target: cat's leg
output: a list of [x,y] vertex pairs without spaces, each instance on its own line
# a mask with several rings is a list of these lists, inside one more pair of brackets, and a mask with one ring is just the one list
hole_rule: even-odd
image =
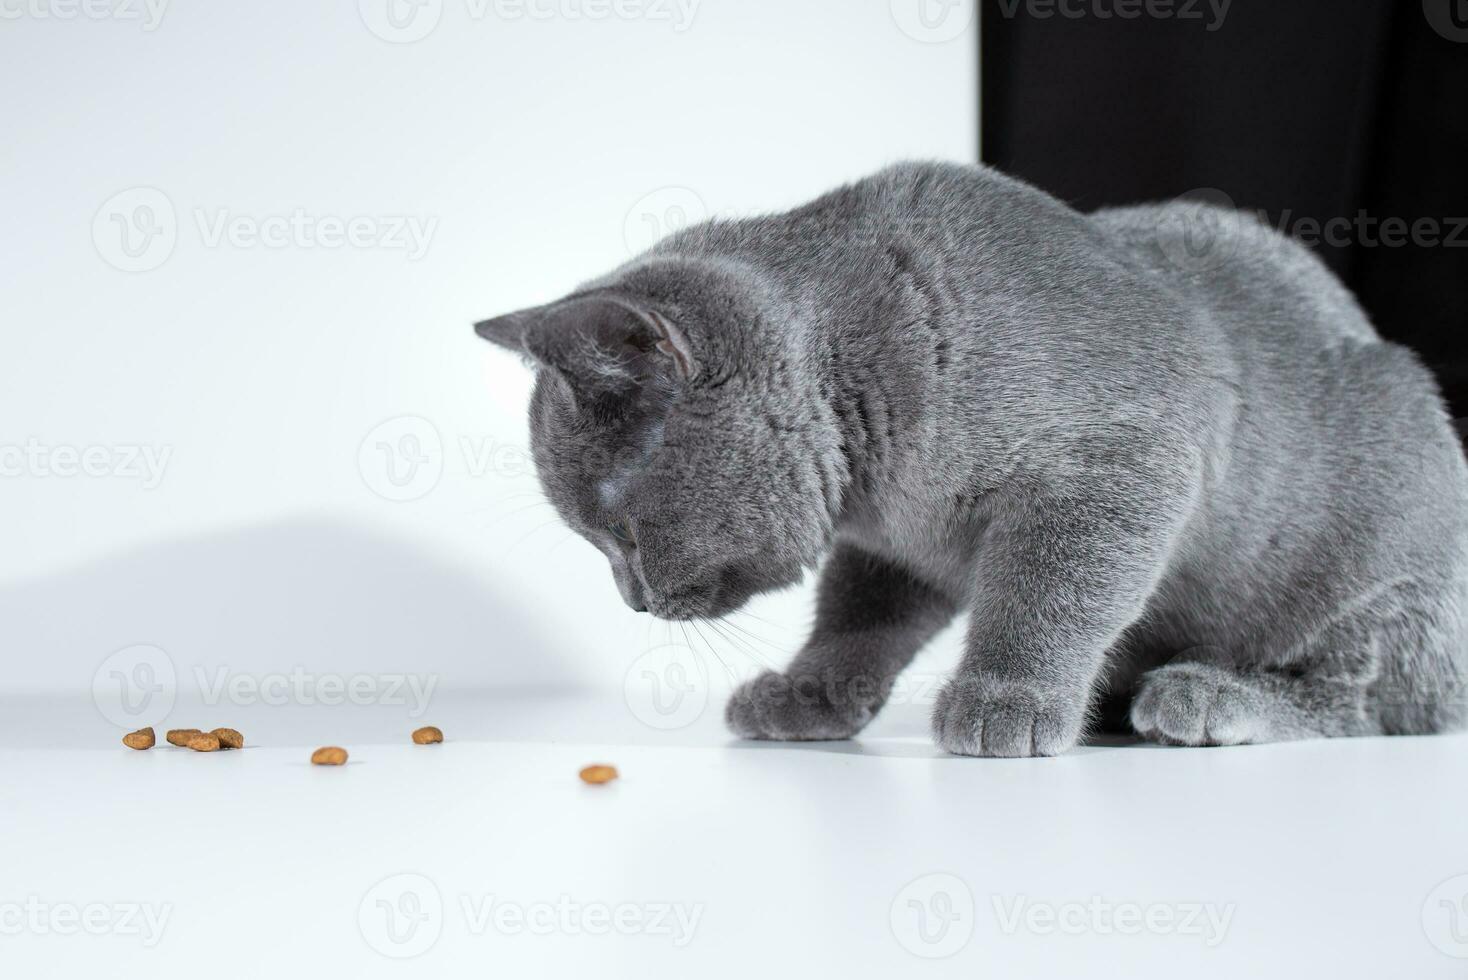
[[1130,711],[1132,727],[1142,736],[1162,743],[1191,746],[1244,744],[1321,737],[1382,734],[1382,727],[1370,709],[1367,685],[1349,675],[1293,671],[1275,668],[1241,668],[1203,661],[1181,659],[1145,674]]
[[1179,745],[1226,745],[1324,737],[1433,732],[1461,727],[1464,711],[1465,680],[1460,662],[1461,618],[1455,596],[1463,591],[1456,581],[1445,586],[1403,580],[1343,600],[1343,605],[1356,608],[1352,615],[1331,619],[1311,633],[1312,640],[1284,653],[1275,663],[1239,663],[1228,651],[1207,647],[1182,652],[1168,664],[1144,674],[1129,713],[1134,730],[1152,740]]
[[1169,553],[1192,508],[1194,469],[1181,454],[1167,455],[1151,453],[1151,472],[1116,467],[1086,491],[1061,499],[1032,498],[991,522],[977,565],[975,595],[963,661],[939,697],[933,716],[934,740],[955,754],[1010,757],[1060,754],[1074,745],[1080,736],[1094,688],[1109,649],[1140,614],[1162,574]]
[[1105,667],[1092,692],[1092,701],[1087,714],[1090,732],[1118,735],[1135,734],[1129,718],[1134,695],[1142,674],[1171,660],[1177,648],[1158,628],[1159,624],[1144,616],[1141,620],[1134,622],[1108,650],[1104,656]]
[[732,696],[726,710],[726,723],[736,735],[755,739],[816,740],[849,738],[865,727],[886,700],[894,678],[911,660],[921,646],[954,617],[957,604],[899,566],[845,542],[837,546],[823,568],[819,584],[815,629],[784,673],[767,672],[743,684]]

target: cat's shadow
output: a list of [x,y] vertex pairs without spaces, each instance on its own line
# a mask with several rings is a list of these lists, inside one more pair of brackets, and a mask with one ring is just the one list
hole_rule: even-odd
[[216,676],[221,669],[258,676],[302,669],[351,675],[411,672],[438,675],[444,687],[545,688],[576,685],[575,670],[536,622],[534,604],[483,569],[463,566],[409,539],[329,519],[305,518],[142,545],[83,565],[0,588],[0,617],[6,624],[9,650],[5,687],[9,693],[91,694],[95,673],[112,652],[144,643],[164,650],[177,670],[181,689],[193,676]]
[[[927,735],[869,735],[864,734],[854,739],[835,741],[771,741],[736,739],[727,743],[730,748],[743,750],[813,752],[880,758],[945,760],[972,763],[970,759],[945,752],[932,743]],[[1167,750],[1168,747],[1151,743],[1130,735],[1101,734],[1089,737],[1068,755],[1083,756],[1120,750],[1143,749]],[[1034,760],[1006,760],[996,759],[983,762],[1020,763]]]

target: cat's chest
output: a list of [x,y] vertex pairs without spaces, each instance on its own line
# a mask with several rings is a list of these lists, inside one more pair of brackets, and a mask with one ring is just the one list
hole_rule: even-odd
[[966,594],[988,519],[987,513],[977,502],[947,498],[904,496],[884,501],[885,506],[865,508],[842,525],[841,534],[862,548],[909,568],[927,581],[955,594]]

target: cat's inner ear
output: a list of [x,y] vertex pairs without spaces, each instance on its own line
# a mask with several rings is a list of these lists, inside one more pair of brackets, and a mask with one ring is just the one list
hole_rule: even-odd
[[604,294],[590,294],[476,323],[476,333],[488,341],[531,357],[536,363],[562,371],[575,386],[608,392],[659,377],[688,381],[698,369],[686,334],[663,315],[626,298]]
[[656,337],[655,346],[658,351],[672,359],[678,375],[685,380],[691,379],[696,373],[691,346],[682,330],[655,311],[648,310],[645,315],[654,328]]

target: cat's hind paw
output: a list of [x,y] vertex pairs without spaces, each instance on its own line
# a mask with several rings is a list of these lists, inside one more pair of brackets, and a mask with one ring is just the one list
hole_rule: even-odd
[[726,724],[733,733],[743,738],[777,740],[838,740],[850,738],[860,731],[874,716],[873,706],[848,699],[844,702],[832,697],[830,691],[817,684],[796,683],[783,674],[768,671],[740,685],[731,696],[726,708]]
[[1201,663],[1174,663],[1154,669],[1144,675],[1130,712],[1131,725],[1143,737],[1164,743],[1191,746],[1239,744],[1269,740],[1264,731],[1266,706],[1259,691],[1246,680],[1227,668]]

